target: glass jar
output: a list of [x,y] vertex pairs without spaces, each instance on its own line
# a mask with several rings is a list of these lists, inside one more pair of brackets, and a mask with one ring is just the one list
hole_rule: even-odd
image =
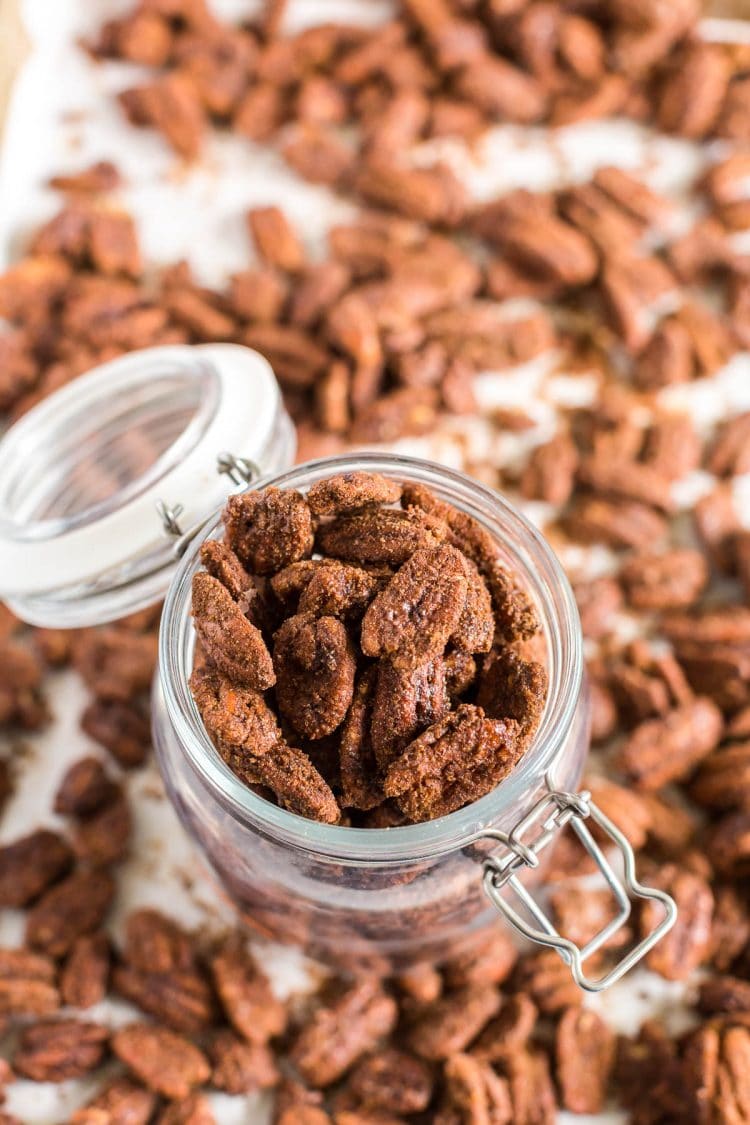
[[[500,914],[527,938],[557,949],[582,987],[597,991],[618,979],[674,924],[675,907],[668,895],[637,883],[630,844],[583,793],[576,792],[588,748],[588,720],[580,624],[571,589],[554,555],[540,534],[498,494],[461,474],[428,462],[393,455],[355,454],[292,467],[294,436],[270,366],[253,352],[231,345],[152,349],[115,361],[76,381],[35,408],[0,441],[0,589],[15,613],[34,624],[82,625],[116,618],[166,596],[160,631],[159,663],[152,705],[154,743],[167,791],[187,830],[248,922],[275,940],[295,944],[343,969],[391,972],[423,960],[444,961],[486,935]],[[532,746],[507,779],[482,799],[440,820],[397,828],[361,829],[320,824],[279,808],[251,791],[225,765],[204,730],[188,686],[195,640],[190,616],[191,584],[204,540],[221,535],[220,512],[228,491],[224,473],[236,488],[273,485],[306,491],[321,478],[357,468],[428,485],[440,498],[480,520],[535,603],[541,622],[550,690]],[[542,886],[549,845],[570,824],[598,864],[619,905],[613,921],[582,950],[558,934],[530,892]],[[664,906],[664,920],[604,977],[593,981],[583,972],[586,959],[628,918],[631,896],[653,898]],[[625,860],[622,882],[586,827],[592,818],[619,848]]]

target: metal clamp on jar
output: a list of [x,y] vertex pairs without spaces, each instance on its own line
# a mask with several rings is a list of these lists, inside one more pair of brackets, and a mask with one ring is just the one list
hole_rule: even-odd
[[[107,622],[166,598],[161,622],[159,662],[152,707],[153,738],[167,790],[183,822],[246,919],[265,933],[346,968],[391,972],[423,959],[441,961],[485,935],[500,913],[523,937],[558,950],[582,989],[605,989],[637,963],[674,923],[677,909],[668,894],[637,882],[631,844],[578,787],[588,746],[588,712],[579,617],[569,585],[547,542],[503,497],[465,476],[432,463],[388,454],[353,454],[293,467],[294,433],[271,368],[257,353],[231,345],[149,349],[102,366],[48,398],[10,429],[0,444],[0,591],[16,615],[37,626],[78,627]],[[482,799],[439,820],[387,829],[361,829],[326,825],[299,817],[255,794],[228,769],[206,734],[188,689],[195,639],[190,616],[190,592],[202,542],[221,535],[220,511],[230,489],[273,485],[306,491],[321,478],[361,468],[400,480],[416,481],[481,522],[536,604],[544,637],[550,690],[533,744],[508,778]],[[618,912],[583,949],[559,935],[528,887],[543,884],[549,845],[567,825],[574,830],[613,892]],[[586,977],[583,964],[627,921],[633,898],[656,899],[664,909],[662,921],[601,979]],[[592,820],[623,855],[623,880],[590,832]]]

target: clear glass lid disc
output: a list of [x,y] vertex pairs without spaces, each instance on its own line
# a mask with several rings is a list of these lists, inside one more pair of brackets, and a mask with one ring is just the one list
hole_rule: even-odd
[[234,345],[160,347],[138,352],[99,367],[43,401],[9,430],[0,443],[0,594],[23,619],[42,625],[77,626],[110,620],[160,600],[166,592],[174,566],[174,542],[165,531],[163,511],[179,516],[180,528],[189,528],[218,509],[234,485],[217,470],[217,459],[224,450],[265,467],[282,408],[277,384],[269,364],[254,351]]

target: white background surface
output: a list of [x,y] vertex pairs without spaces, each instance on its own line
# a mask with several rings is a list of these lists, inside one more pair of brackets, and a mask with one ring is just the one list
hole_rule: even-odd
[[[75,170],[99,159],[112,159],[125,175],[122,202],[137,218],[146,260],[151,267],[187,256],[200,278],[215,285],[250,261],[251,252],[243,217],[248,206],[274,201],[286,209],[313,252],[321,248],[327,226],[352,214],[351,205],[295,178],[273,153],[235,137],[212,135],[200,164],[190,170],[181,165],[154,133],[127,128],[111,95],[139,78],[138,68],[92,64],[74,44],[107,17],[130,6],[114,0],[24,0],[25,20],[36,46],[16,86],[0,167],[0,262],[18,255],[28,232],[54,212],[60,200],[43,185],[53,171]],[[442,142],[440,149],[480,199],[517,185],[535,188],[587,178],[598,164],[615,163],[644,171],[654,187],[678,195],[700,167],[700,155],[690,144],[654,137],[628,123],[593,123],[549,135],[543,130],[497,129],[471,159],[459,146]],[[160,781],[153,766],[128,779],[137,822],[132,858],[120,876],[115,925],[135,905],[150,904],[164,907],[191,924],[219,927],[230,913],[200,868],[199,860],[163,798]],[[520,372],[481,378],[480,399],[484,405],[523,406],[540,424],[531,437],[501,437],[482,419],[455,420],[439,438],[403,443],[401,447],[460,467],[467,447],[473,461],[499,461],[548,436],[555,426],[555,402],[584,401],[591,388],[584,377],[548,376],[549,360],[542,360]],[[18,750],[20,787],[0,829],[3,843],[54,817],[49,811],[54,791],[68,764],[93,747],[76,727],[84,702],[83,689],[71,674],[58,677],[52,701],[56,724]],[[641,971],[593,1002],[616,1028],[632,1033],[647,1015],[659,1014],[681,1028],[680,988]],[[737,358],[720,378],[676,390],[705,427],[724,412],[750,405],[750,365],[746,356]],[[56,1087],[19,1082],[10,1087],[7,1109],[31,1125],[49,1125],[63,1121],[91,1084],[69,1083]],[[297,25],[333,18],[379,20],[388,7],[379,0],[295,0],[290,19]],[[219,1125],[266,1122],[263,1100],[211,1096]],[[267,948],[262,955],[281,991],[300,987],[305,981],[299,959],[285,951]],[[108,1002],[90,1015],[115,1023],[133,1016],[127,1005]],[[0,941],[11,944],[21,936],[21,920],[7,911],[0,928]],[[707,485],[699,473],[683,487],[680,501],[687,506]],[[214,5],[220,12],[248,14],[251,4],[232,1]],[[624,1116],[614,1112],[586,1119],[561,1116],[561,1120],[618,1123]],[[597,569],[607,566],[606,552],[584,562]],[[545,515],[541,506],[529,505],[531,517]],[[688,223],[690,212],[684,209],[676,222]]]

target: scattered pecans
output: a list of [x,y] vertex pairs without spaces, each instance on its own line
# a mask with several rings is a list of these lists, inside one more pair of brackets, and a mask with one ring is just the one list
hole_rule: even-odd
[[[199,1085],[237,1094],[276,1086],[283,1029],[317,1091],[285,1076],[277,1089],[275,1125],[388,1125],[411,1117],[448,1125],[547,1125],[558,1104],[575,1112],[598,1112],[606,1091],[639,1123],[740,1122],[750,1118],[750,970],[748,744],[750,737],[750,553],[731,487],[748,468],[748,415],[724,416],[709,441],[656,400],[661,389],[710,378],[749,340],[750,282],[734,235],[746,230],[750,90],[744,49],[700,41],[698,3],[430,3],[402,0],[384,25],[364,28],[332,23],[286,34],[283,0],[242,25],[219,21],[201,0],[142,0],[102,29],[93,51],[154,71],[119,99],[135,126],[156,128],[183,158],[197,157],[212,124],[272,144],[298,175],[379,206],[332,229],[325,261],[315,261],[278,207],[257,207],[246,217],[259,264],[236,275],[222,292],[200,288],[185,265],[146,275],[132,220],[106,198],[121,178],[108,161],[52,178],[66,203],[0,280],[0,409],[17,415],[94,364],[140,346],[231,339],[257,348],[272,360],[309,457],[349,439],[372,443],[435,430],[441,414],[474,413],[473,373],[508,368],[556,348],[565,371],[595,368],[600,383],[590,408],[559,411],[555,436],[537,446],[533,417],[497,410],[495,431],[528,430],[536,449],[503,479],[549,509],[550,533],[607,555],[607,573],[573,575],[589,645],[596,739],[619,780],[591,784],[596,799],[655,866],[647,874],[677,896],[681,921],[650,959],[651,970],[676,980],[701,966],[690,1030],[675,1039],[656,1022],[619,1041],[581,1001],[555,955],[492,955],[413,969],[390,984],[338,984],[307,1011],[278,1004],[257,962],[235,944],[213,950],[153,910],[129,915],[121,948],[102,933],[129,829],[120,783],[91,758],[75,765],[58,792],[59,832],[42,827],[0,847],[0,905],[27,910],[30,948],[0,950],[0,1015],[18,1040],[0,1080],[62,1081],[97,1070],[111,1049],[134,1076],[111,1076],[70,1119],[78,1125],[210,1124],[215,1118]],[[514,723],[531,732],[544,694],[524,640],[535,628],[529,608],[476,538],[413,488],[404,497],[356,476],[301,501],[281,495],[256,514],[260,543],[239,518],[227,540],[204,551],[206,600],[227,636],[226,666],[202,676],[207,726],[247,783],[271,785],[288,808],[325,819],[404,816],[383,800],[385,780],[410,746],[422,773],[398,798],[434,811],[457,782],[451,771],[475,733]],[[611,114],[631,115],[687,138],[721,138],[690,198],[695,217],[675,235],[668,202],[618,168],[599,168],[590,181],[553,192],[511,192],[476,209],[445,164],[410,161],[412,145],[445,135],[472,143],[495,121],[568,123]],[[28,732],[46,725],[46,670],[72,662],[91,694],[81,727],[120,767],[137,769],[149,756],[149,696],[158,612],[74,637],[24,628],[0,610],[0,725]],[[465,609],[437,656],[460,582],[457,571],[433,607],[429,634],[394,640],[374,613],[367,630],[377,652],[350,687],[338,669],[295,715],[302,726],[333,700],[347,714],[332,735],[313,738],[270,710],[262,693],[275,693],[272,634],[284,620],[303,615],[308,627],[290,646],[290,683],[329,651],[345,666],[342,632],[359,639],[365,613],[417,551],[467,556]],[[93,1019],[57,1018],[62,1003],[86,1010],[111,987],[156,1021],[110,1033]],[[700,466],[715,483],[693,510],[700,551],[686,540],[680,486]],[[563,886],[554,914],[584,934],[598,903]],[[338,741],[338,771],[324,778],[310,758],[329,738]],[[582,856],[562,841],[554,862],[569,875],[584,870]],[[535,301],[534,314],[498,317],[498,303],[519,297]],[[622,643],[617,619],[627,613],[649,644]],[[9,798],[19,762],[1,760],[0,797]],[[488,653],[485,587],[501,635]],[[426,762],[413,746],[437,727]],[[330,566],[309,558],[314,534]]]

